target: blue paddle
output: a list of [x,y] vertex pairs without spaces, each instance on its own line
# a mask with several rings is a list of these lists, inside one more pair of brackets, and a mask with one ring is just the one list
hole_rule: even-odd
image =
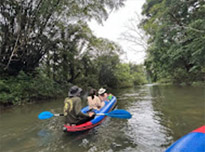
[[129,119],[133,116],[127,111],[122,109],[118,109],[114,110],[108,113],[99,113],[95,115],[104,115],[115,118],[125,119]]
[[54,116],[54,114],[48,111],[43,111],[45,112],[41,112],[38,116],[39,119],[43,120],[44,119],[48,119]]
[[[114,110],[108,113],[99,113],[95,115],[104,115],[115,118],[125,119],[129,119],[133,116],[127,111],[122,109],[118,109]],[[52,118],[50,117],[57,116],[65,116],[62,114],[54,114],[48,111],[45,111],[41,113],[38,115],[38,118],[42,120]]]

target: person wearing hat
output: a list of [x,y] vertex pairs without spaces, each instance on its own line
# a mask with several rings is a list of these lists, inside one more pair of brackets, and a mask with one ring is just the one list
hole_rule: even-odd
[[97,91],[95,89],[91,89],[87,98],[88,103],[89,107],[90,110],[94,109],[99,110],[105,105],[105,103],[101,101],[99,97],[97,95]]
[[69,91],[68,93],[68,97],[64,99],[64,109],[65,123],[68,125],[78,125],[90,120],[95,116],[95,114],[94,112],[90,112],[87,114],[85,114],[81,112],[82,106],[82,102],[80,96],[82,89],[77,86],[72,86]]
[[112,99],[112,94],[108,94],[106,91],[106,89],[102,88],[100,88],[98,92],[99,97],[101,101],[108,101]]

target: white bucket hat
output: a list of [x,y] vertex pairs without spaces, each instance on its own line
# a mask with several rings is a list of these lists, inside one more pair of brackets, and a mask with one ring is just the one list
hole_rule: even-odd
[[106,89],[102,88],[100,88],[98,92],[99,96],[100,95],[106,92]]

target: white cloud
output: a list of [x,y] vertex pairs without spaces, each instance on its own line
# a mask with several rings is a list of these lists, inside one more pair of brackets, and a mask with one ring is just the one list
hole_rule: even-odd
[[108,19],[104,22],[103,21],[103,26],[99,24],[94,21],[91,21],[89,24],[90,27],[96,36],[99,37],[107,38],[119,44],[123,49],[126,53],[126,55],[122,56],[123,61],[127,62],[131,62],[139,64],[139,63],[143,63],[145,56],[145,52],[144,52],[142,47],[140,46],[134,46],[136,47],[135,50],[140,50],[135,52],[131,50],[130,49],[130,45],[128,42],[118,39],[120,38],[120,34],[126,31],[126,24],[130,21],[128,20],[135,16],[135,13],[141,14],[142,6],[144,4],[145,0],[127,0],[124,7],[119,9],[120,10],[115,11],[110,14]]

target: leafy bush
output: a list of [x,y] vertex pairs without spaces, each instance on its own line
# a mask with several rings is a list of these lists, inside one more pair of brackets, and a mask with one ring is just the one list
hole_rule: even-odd
[[118,64],[116,69],[115,70],[115,76],[117,80],[117,86],[120,88],[128,87],[132,87],[134,85],[139,85],[147,83],[146,77],[143,69],[142,65],[137,65],[129,64],[123,63],[125,64]]
[[35,77],[31,75],[28,75],[23,72],[20,72],[17,77],[13,77],[5,78],[0,80],[0,103],[3,104],[20,104],[24,102],[29,101],[36,99],[42,99],[55,97],[55,96],[63,94],[63,87],[56,83],[52,80],[47,77],[43,74],[39,72]]
[[121,88],[128,87],[134,86],[133,85],[133,77],[130,72],[130,68],[128,64],[118,64],[115,71],[115,76],[117,79],[117,86]]

